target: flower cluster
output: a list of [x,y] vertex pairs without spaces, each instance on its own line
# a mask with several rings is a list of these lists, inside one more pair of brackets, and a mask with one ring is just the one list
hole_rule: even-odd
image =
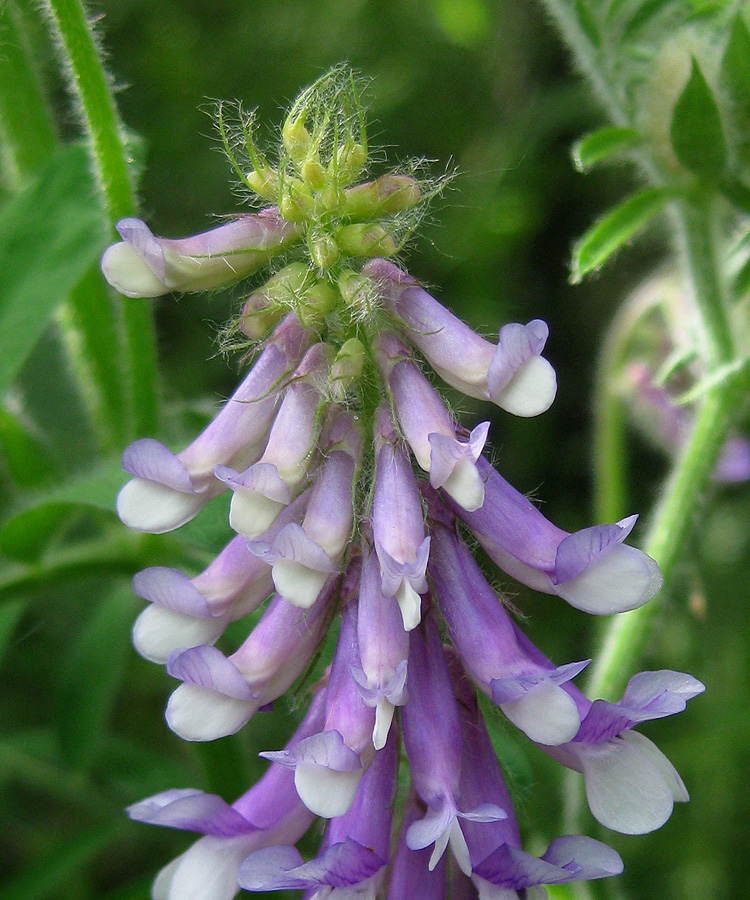
[[[415,176],[392,173],[354,186],[368,156],[355,86],[337,69],[301,95],[285,123],[275,167],[256,149],[249,120],[240,133],[253,168],[243,172],[236,139],[221,130],[244,184],[275,205],[184,241],[159,239],[136,219],[119,224],[123,241],[106,250],[102,266],[109,281],[128,296],[151,296],[233,283],[273,257],[284,263],[246,299],[238,328],[258,350],[254,364],[236,392],[194,442],[176,455],[153,438],[136,441],[124,454],[124,469],[133,476],[118,498],[118,512],[128,527],[163,533],[190,521],[214,496],[231,491],[229,523],[236,535],[204,571],[192,578],[176,569],[152,567],[134,577],[134,591],[150,603],[134,624],[135,647],[181,682],[168,701],[167,722],[186,740],[205,741],[234,733],[283,695],[304,674],[332,623],[340,625],[333,660],[312,690],[307,714],[285,748],[262,753],[271,763],[264,777],[233,804],[196,790],[169,790],[129,808],[132,819],[201,833],[202,838],[160,873],[155,898],[229,900],[239,891],[300,890],[309,898],[411,898],[476,897],[509,900],[536,886],[602,878],[622,871],[617,852],[583,835],[555,838],[540,858],[523,851],[513,807],[478,704],[477,689],[542,750],[584,776],[590,807],[602,824],[629,834],[660,828],[687,791],[669,761],[633,726],[680,711],[703,687],[692,677],[669,671],[636,674],[619,703],[587,699],[572,682],[589,661],[553,664],[521,631],[473,557],[463,536],[469,531],[498,566],[517,580],[595,615],[621,612],[645,604],[660,588],[661,576],[654,560],[625,543],[636,517],[570,534],[553,525],[482,456],[490,423],[460,427],[424,370],[426,363],[450,386],[521,417],[544,413],[556,395],[556,373],[542,354],[549,331],[541,320],[503,326],[495,343],[470,330],[393,261],[430,189]],[[216,646],[228,624],[251,615],[255,623],[241,646],[228,655]],[[318,855],[306,862],[295,846],[318,816],[328,821]]]

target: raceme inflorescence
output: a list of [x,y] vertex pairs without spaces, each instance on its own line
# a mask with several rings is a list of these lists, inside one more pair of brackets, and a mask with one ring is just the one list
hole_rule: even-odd
[[[269,277],[247,294],[240,318],[227,333],[227,344],[242,345],[255,360],[238,389],[194,442],[176,454],[154,439],[139,439],[124,452],[123,465],[132,478],[118,495],[118,515],[131,529],[162,534],[189,522],[212,498],[231,491],[229,524],[236,534],[206,570],[192,577],[174,568],[151,567],[135,575],[134,590],[149,603],[133,627],[136,649],[180,681],[167,706],[167,722],[186,741],[210,741],[236,732],[295,686],[308,711],[287,746],[261,754],[271,762],[264,777],[233,803],[197,790],[169,790],[130,807],[131,818],[204,835],[156,877],[155,898],[229,900],[239,891],[303,890],[305,898],[412,898],[475,897],[511,900],[543,885],[603,878],[623,870],[619,854],[601,842],[578,835],[555,838],[540,858],[523,851],[516,817],[478,702],[477,689],[546,754],[583,775],[591,812],[605,826],[631,835],[658,829],[688,792],[666,757],[634,726],[681,711],[704,687],[690,676],[666,670],[635,674],[619,702],[588,699],[572,682],[589,661],[555,664],[527,638],[477,563],[466,541],[477,542],[493,562],[516,580],[594,615],[620,613],[646,604],[662,586],[659,568],[649,556],[625,543],[637,517],[569,534],[553,524],[495,470],[483,453],[490,423],[467,430],[453,416],[426,371],[460,392],[525,418],[543,413],[556,397],[556,375],[543,353],[549,330],[542,320],[503,325],[495,342],[483,338],[454,316],[396,262],[440,182],[423,177],[420,165],[363,181],[369,154],[357,80],[339,66],[301,94],[283,124],[278,152],[271,160],[257,148],[253,119],[239,111],[239,126],[228,126],[223,106],[217,111],[220,136],[241,183],[264,207],[179,241],[158,238],[137,218],[119,222],[121,241],[107,249],[101,264],[109,282],[129,298],[223,287],[271,265]],[[324,639],[338,627],[334,656],[312,688],[303,682]],[[295,846],[318,817],[328,820],[317,856],[305,861]],[[227,626],[247,616],[249,635],[228,655],[217,646]]]

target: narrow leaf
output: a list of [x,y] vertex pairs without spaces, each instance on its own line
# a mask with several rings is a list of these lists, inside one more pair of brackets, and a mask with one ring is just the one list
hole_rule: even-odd
[[124,675],[130,647],[130,632],[134,610],[134,601],[128,586],[115,591],[104,599],[92,613],[82,631],[67,652],[59,677],[59,733],[62,758],[70,767],[86,770],[99,752]]
[[585,136],[575,143],[572,150],[573,160],[578,171],[585,172],[596,164],[606,160],[613,156],[638,146],[641,140],[641,135],[636,129],[624,127],[605,127]]
[[5,407],[0,406],[0,448],[10,479],[21,488],[38,488],[53,477],[55,470],[52,460],[43,443],[23,419]]
[[95,470],[33,497],[24,508],[9,518],[0,529],[0,550],[13,558],[30,561],[38,558],[58,526],[72,515],[87,510],[100,510],[114,512],[117,493],[127,478],[118,459],[109,461]]
[[699,176],[715,179],[723,174],[727,159],[727,150],[719,110],[710,88],[694,59],[691,74],[673,110],[670,132],[672,145],[677,157],[684,167]]
[[82,147],[70,146],[57,153],[31,183],[8,201],[0,212],[0,332],[3,336],[3,352],[0,356],[0,393],[10,386],[27,357],[46,327],[51,315],[100,254],[106,242],[106,228],[89,172],[86,153]]
[[0,664],[2,663],[4,656],[10,645],[16,630],[18,624],[27,607],[28,603],[26,599],[20,598],[0,605]]
[[589,229],[574,247],[571,271],[571,282],[578,283],[584,275],[600,266],[625,243],[645,228],[648,224],[662,209],[671,196],[671,192],[664,188],[648,188],[628,198],[598,221]]

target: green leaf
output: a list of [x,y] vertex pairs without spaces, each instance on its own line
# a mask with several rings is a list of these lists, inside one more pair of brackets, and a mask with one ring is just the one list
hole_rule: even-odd
[[606,160],[613,156],[638,146],[641,140],[641,135],[636,129],[625,127],[604,127],[585,136],[575,143],[572,149],[572,155],[577,171],[585,172],[596,164]]
[[7,407],[0,406],[0,447],[10,477],[15,484],[24,488],[38,488],[53,477],[55,470],[53,463],[43,443],[20,416],[14,415]]
[[59,734],[62,759],[73,768],[86,770],[99,753],[113,707],[123,680],[130,651],[130,633],[134,610],[134,600],[129,587],[116,590],[105,598],[93,612],[82,631],[68,650],[59,675]]
[[659,14],[666,8],[675,6],[675,0],[645,0],[638,8],[623,30],[623,41],[628,41],[637,37],[638,33],[650,23],[653,18]]
[[712,179],[720,178],[726,168],[727,150],[719,110],[710,88],[694,58],[691,74],[673,110],[670,132],[672,145],[678,159],[685,167],[696,175]]
[[73,515],[86,510],[100,510],[114,513],[117,493],[127,479],[118,460],[109,461],[95,470],[33,497],[24,508],[8,519],[0,529],[0,550],[13,558],[28,561],[38,559],[59,525]]
[[106,226],[90,174],[86,152],[81,146],[69,146],[56,154],[29,185],[9,200],[0,211],[0,332],[3,336],[3,351],[0,357],[0,393],[8,388],[46,327],[51,316],[101,253],[106,243]]
[[732,290],[735,297],[740,300],[750,295],[750,256],[743,264],[734,277]]
[[576,284],[589,272],[599,267],[619,248],[647,226],[650,221],[660,212],[673,194],[666,188],[648,188],[628,198],[598,221],[587,231],[574,247],[571,271],[571,281]]
[[728,100],[728,109],[731,126],[729,133],[738,141],[741,151],[747,153],[750,148],[750,33],[742,16],[738,14],[733,22],[730,34],[721,63],[720,76],[721,85]]

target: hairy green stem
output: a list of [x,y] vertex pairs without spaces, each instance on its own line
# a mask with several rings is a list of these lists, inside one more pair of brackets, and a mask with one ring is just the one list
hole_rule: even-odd
[[[71,88],[78,100],[90,142],[93,164],[104,196],[107,215],[113,229],[119,218],[133,215],[136,207],[135,196],[128,167],[128,154],[108,78],[103,67],[90,23],[81,0],[45,0],[57,32],[65,63],[69,67]],[[157,424],[157,386],[155,337],[150,307],[146,301],[122,298],[122,314],[125,356],[129,380],[129,421],[133,423],[131,436],[153,433]]]

